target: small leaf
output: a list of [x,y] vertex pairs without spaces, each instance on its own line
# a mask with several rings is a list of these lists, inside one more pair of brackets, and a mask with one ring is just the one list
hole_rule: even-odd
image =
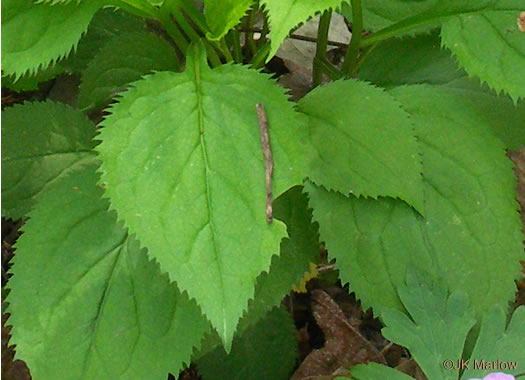
[[292,29],[303,23],[316,14],[324,11],[330,9],[334,10],[341,5],[342,0],[304,0],[300,1],[292,0],[262,0],[260,4],[265,6],[269,15],[271,48],[268,60],[274,56],[280,46]]
[[[415,380],[409,376],[390,367],[381,364],[375,363],[370,363],[366,365],[361,364],[352,368],[350,372],[353,378],[357,380],[386,380],[384,379],[393,380]],[[338,378],[334,380],[344,380],[347,378]]]
[[309,117],[308,129],[311,147],[307,153],[307,165],[306,176],[315,183],[323,186],[329,190],[335,190],[343,194],[370,197],[386,196],[399,197],[424,214],[423,199],[423,182],[421,176],[421,162],[412,122],[396,100],[382,90],[363,82],[352,80],[345,80],[331,83],[313,90],[298,103],[299,110]]
[[208,38],[215,40],[219,40],[231,29],[238,24],[240,20],[248,11],[254,2],[253,0],[204,0],[204,9],[207,23],[211,31],[207,35]]
[[197,366],[204,379],[211,380],[232,379],[230,380],[288,379],[295,363],[296,353],[296,346],[295,327],[289,313],[282,307],[274,309],[263,319],[243,333],[241,337],[236,337],[233,341],[231,352],[227,354],[220,346],[198,360]]
[[[523,353],[525,353],[525,307],[521,306],[516,309],[513,314],[510,322],[505,329],[506,319],[505,313],[500,306],[495,306],[484,315],[479,336],[469,362],[469,367],[463,374],[462,379],[479,378],[497,370],[502,370],[506,373],[516,375],[525,372],[525,363],[523,363]],[[507,363],[506,368],[496,363]],[[516,363],[515,368],[511,368],[512,363]]]
[[124,93],[119,103],[114,105],[100,135],[102,142],[98,149],[102,160],[103,182],[113,205],[130,228],[180,287],[194,297],[219,333],[228,350],[237,324],[249,300],[254,294],[255,278],[270,267],[271,256],[278,253],[281,239],[286,236],[286,226],[278,220],[268,224],[266,218],[265,170],[255,104],[263,103],[267,112],[270,140],[274,158],[273,193],[277,196],[302,181],[304,127],[281,89],[265,75],[242,66],[226,65],[210,70],[201,47],[195,45],[187,61],[185,73],[160,72],[134,83],[134,88]]
[[103,0],[95,0],[85,1],[81,3],[59,4],[52,6],[45,4],[35,4],[30,0],[3,0],[2,5],[2,69],[5,75],[14,75],[18,78],[27,72],[35,73],[39,68],[45,69],[51,63],[55,62],[64,57],[76,46],[82,35],[86,30],[94,14],[103,4]]
[[130,82],[140,79],[142,75],[146,74],[152,71],[177,70],[177,59],[175,50],[163,39],[151,33],[127,32],[116,36],[103,47],[89,64],[83,74],[79,92],[78,104],[80,108],[101,106]]
[[4,109],[2,115],[2,215],[17,219],[25,216],[34,204],[34,196],[46,190],[52,183],[66,174],[94,161],[96,156],[92,150],[95,144],[92,139],[95,134],[94,125],[81,113],[64,104],[49,102],[42,103],[27,103]]
[[517,19],[524,8],[523,0],[508,0],[504,2],[491,2],[495,5],[481,12],[461,14],[455,17],[451,17],[443,24],[441,33],[443,45],[449,48],[456,57],[460,65],[472,76],[476,76],[486,83],[498,93],[502,91],[508,93],[515,102],[521,98],[525,98],[525,36],[518,28],[516,24]]
[[177,373],[190,358],[193,346],[197,345],[208,328],[208,324],[197,306],[169,282],[166,275],[161,275],[158,264],[148,260],[146,253],[139,245],[116,221],[115,213],[107,213],[108,201],[101,199],[102,191],[97,185],[96,167],[92,164],[57,181],[49,192],[39,195],[37,205],[31,212],[23,234],[17,243],[12,276],[9,282],[11,291],[8,297],[10,317],[9,323],[13,325],[11,343],[16,345],[17,356],[27,363],[34,379],[95,379],[102,380],[125,379],[166,379],[168,372]]
[[412,271],[408,271],[406,286],[398,286],[399,296],[411,318],[398,310],[385,310],[382,314],[382,318],[386,326],[382,331],[383,336],[387,339],[408,349],[429,380],[457,380],[460,369],[448,368],[442,364],[447,360],[460,359],[468,332],[475,325],[474,311],[470,309],[468,299],[464,292],[455,292],[449,296],[447,289],[444,285],[424,278],[423,274]]

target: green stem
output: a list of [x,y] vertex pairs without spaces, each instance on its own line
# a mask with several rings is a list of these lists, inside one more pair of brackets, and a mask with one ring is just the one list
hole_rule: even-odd
[[351,0],[352,12],[352,37],[348,48],[345,56],[342,68],[343,73],[348,74],[353,71],[357,63],[358,56],[361,45],[363,28],[362,7],[361,0]]
[[181,6],[184,11],[192,21],[202,32],[206,33],[210,32],[209,27],[204,16],[195,5],[193,1],[180,1]]
[[250,31],[252,30],[256,12],[256,8],[252,8],[249,12],[249,14],[247,18],[247,22],[246,29],[247,30],[245,38],[246,38],[247,44],[253,56],[255,57],[257,50],[256,44],[254,40],[254,32]]
[[256,53],[253,57],[251,61],[251,66],[256,69],[261,67],[264,65],[266,58],[268,55],[270,51],[271,45],[270,46],[270,41],[267,41]]
[[230,62],[234,60],[229,48],[226,43],[225,38],[221,38],[221,39],[219,42],[219,47],[221,52],[222,52],[226,59],[226,62]]
[[315,58],[313,64],[313,77],[312,84],[314,88],[322,83],[323,70],[320,62],[326,59],[326,55],[328,40],[328,34],[330,25],[331,17],[331,11],[325,11],[322,15],[320,19],[318,30],[316,52]]
[[223,64],[222,63],[220,59],[220,58],[217,53],[214,46],[207,40],[206,39],[202,39],[203,42],[205,46],[207,54],[207,56],[212,66],[213,67],[217,67]]
[[340,79],[344,77],[343,73],[340,71],[335,67],[325,58],[320,58],[316,56],[315,58],[314,56],[314,65],[316,65],[320,66],[323,72],[332,80],[336,80]]
[[354,75],[358,73],[365,61],[369,56],[376,48],[381,43],[379,42],[375,44],[366,48],[364,52],[365,53],[362,53],[353,69],[352,70],[349,74],[349,77],[353,77]]
[[263,14],[264,22],[263,27],[261,31],[259,42],[259,43],[257,44],[262,45],[266,42],[266,37],[269,31],[268,20],[266,16],[266,15]]
[[193,28],[183,14],[177,10],[173,11],[175,12],[170,13],[175,20],[177,24],[191,41],[194,42],[198,41],[201,37]]
[[240,39],[240,35],[239,31],[235,28],[230,32],[231,39],[231,43],[233,48],[233,53],[234,61],[237,63],[242,63],[243,61],[241,46]]
[[169,7],[161,7],[158,11],[158,15],[157,19],[161,22],[166,31],[182,54],[185,55],[189,44],[185,37],[177,27],[175,23],[171,19],[170,15],[171,13]]

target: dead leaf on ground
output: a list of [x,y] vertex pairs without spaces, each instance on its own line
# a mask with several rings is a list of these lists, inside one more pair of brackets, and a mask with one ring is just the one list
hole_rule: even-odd
[[325,336],[325,346],[321,349],[312,351],[306,358],[290,380],[325,379],[332,379],[347,372],[348,368],[360,363],[376,362],[387,365],[386,361],[382,354],[350,324],[336,302],[326,293],[320,290],[313,290],[312,295],[313,302],[312,307],[314,317]]

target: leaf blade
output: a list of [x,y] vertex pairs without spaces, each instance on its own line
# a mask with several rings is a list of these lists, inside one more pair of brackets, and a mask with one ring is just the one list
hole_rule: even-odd
[[[286,234],[286,226],[280,221],[266,223],[265,204],[264,167],[255,107],[256,103],[264,103],[268,118],[274,160],[273,193],[278,195],[302,180],[302,165],[301,125],[283,91],[259,73],[240,66],[222,66],[214,70],[209,68],[200,47],[194,46],[184,73],[157,73],[135,84],[114,107],[100,136],[104,142],[97,148],[103,160],[102,177],[113,205],[166,271],[197,301],[220,334],[225,346],[230,345],[239,318],[253,294],[256,276],[269,267],[271,256],[278,253],[280,241]],[[163,233],[160,239],[153,226]],[[161,107],[163,112],[154,112]],[[251,253],[242,256],[243,251]]]
[[40,68],[44,69],[50,64],[68,55],[71,50],[75,48],[95,13],[103,4],[101,0],[88,1],[80,3],[58,4],[53,6],[46,4],[35,4],[30,0],[6,0],[2,5],[2,53],[3,57],[2,68],[6,75],[15,75],[17,79],[27,72],[35,73]]
[[[101,199],[102,191],[97,185],[96,166],[92,165],[59,180],[53,185],[53,190],[39,196],[37,206],[32,210],[22,236],[17,243],[8,301],[11,315],[9,322],[13,325],[11,342],[17,345],[17,355],[26,360],[34,378],[91,378],[104,379],[165,378],[168,371],[178,372],[189,359],[194,345],[198,344],[208,325],[198,307],[169,282],[166,275],[162,275],[157,264],[149,260],[139,245],[116,221],[115,213],[107,213],[108,201]],[[57,210],[65,210],[60,219],[56,218]],[[49,229],[50,219],[56,228]],[[33,247],[40,247],[37,255]]]
[[22,105],[16,105],[3,111],[2,136],[2,162],[3,166],[2,175],[2,214],[15,219],[26,216],[33,204],[35,195],[46,190],[52,182],[66,174],[94,161],[95,157],[93,150],[95,130],[94,125],[82,114],[66,105],[49,101],[41,103],[26,103]]
[[307,153],[307,169],[306,176],[315,183],[343,194],[376,198],[380,196],[400,197],[424,215],[422,178],[419,151],[412,124],[407,113],[402,109],[399,103],[381,89],[359,81],[346,80],[334,82],[313,91],[298,102],[299,110],[309,117],[308,130],[311,148]]

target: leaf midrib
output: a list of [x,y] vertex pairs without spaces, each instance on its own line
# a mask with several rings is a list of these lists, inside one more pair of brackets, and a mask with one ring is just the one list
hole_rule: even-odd
[[198,121],[200,136],[200,143],[205,169],[206,196],[208,216],[208,221],[211,231],[211,235],[213,250],[215,255],[215,259],[219,272],[219,277],[222,300],[222,308],[221,308],[223,323],[223,337],[228,336],[227,331],[227,320],[224,306],[225,300],[223,272],[217,251],[217,246],[215,237],[216,233],[213,221],[213,214],[211,204],[212,203],[209,179],[210,171],[208,156],[204,134],[204,120],[201,89],[202,89],[201,78],[201,62],[197,59],[193,60],[194,66],[195,91],[197,100]]

